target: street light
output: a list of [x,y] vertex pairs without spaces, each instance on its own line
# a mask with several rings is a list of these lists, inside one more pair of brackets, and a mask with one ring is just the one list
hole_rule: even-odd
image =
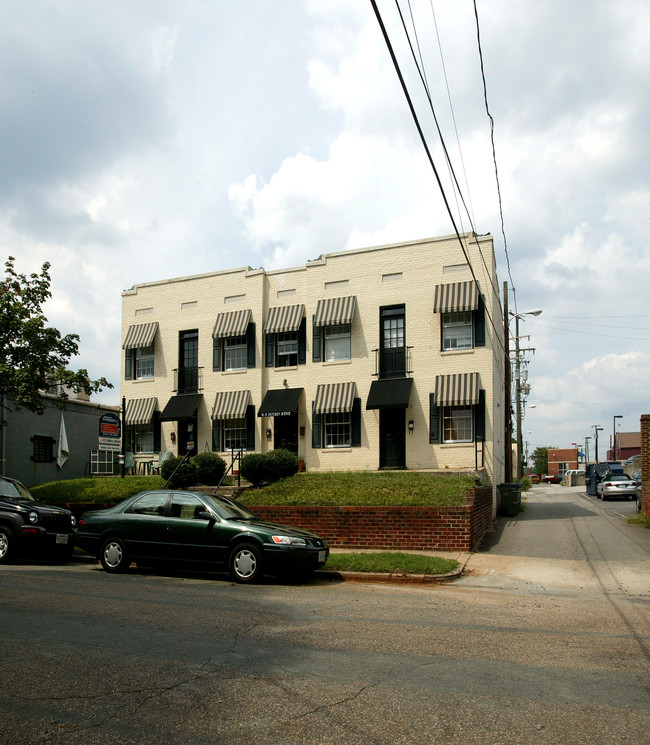
[[542,313],[542,309],[533,309],[523,312],[510,314],[515,321],[515,379],[516,401],[516,426],[517,448],[517,460],[516,479],[519,483],[523,476],[523,447],[521,427],[522,419],[521,382],[519,335],[519,319],[527,315],[538,316]]
[[585,439],[585,452],[584,456],[585,460],[584,459],[585,465],[585,471],[589,459],[589,455],[588,444],[590,439],[591,441],[591,436],[586,436]]
[[597,465],[598,461],[598,433],[599,431],[603,431],[603,427],[601,427],[598,425],[593,425],[594,427],[595,435],[594,440],[595,438],[595,462]]
[[612,453],[612,460],[615,461],[617,460],[616,455],[616,419],[623,418],[623,415],[614,415],[613,420],[613,430]]

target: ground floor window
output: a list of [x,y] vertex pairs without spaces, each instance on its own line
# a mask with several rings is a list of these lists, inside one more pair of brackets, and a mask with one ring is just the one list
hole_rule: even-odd
[[253,405],[249,405],[246,410],[246,415],[240,418],[220,419],[213,420],[212,427],[212,451],[221,452],[245,450],[251,451],[255,450],[255,409]]
[[351,443],[351,419],[349,411],[340,413],[323,414],[324,441],[322,445],[326,448],[350,447]]
[[47,436],[32,436],[33,448],[32,460],[35,462],[48,463],[54,461],[54,439]]
[[472,442],[473,438],[472,423],[473,423],[472,406],[447,406],[443,408],[443,443],[466,442]]
[[126,450],[130,452],[139,453],[154,453],[154,426],[152,422],[146,424],[128,425],[126,428]]

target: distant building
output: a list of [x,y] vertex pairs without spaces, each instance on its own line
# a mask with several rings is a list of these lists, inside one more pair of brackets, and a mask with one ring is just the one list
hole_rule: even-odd
[[[55,386],[52,393],[42,394],[42,414],[18,409],[10,400],[5,402],[4,418],[5,422],[3,444],[4,475],[17,479],[28,486],[59,480],[79,478],[90,473],[91,450],[98,454],[100,417],[107,414],[119,419],[120,407],[91,403],[85,393],[75,394],[66,390],[70,398],[62,403]],[[113,453],[107,453],[108,468],[113,472]]]
[[[231,449],[262,452],[281,447],[295,452],[311,471],[399,469],[479,469],[493,485],[504,480],[505,414],[503,321],[491,236],[464,235],[461,243],[453,236],[325,254],[303,266],[279,270],[241,268],[139,284],[123,293],[123,376],[121,394],[126,401],[125,428],[127,447],[138,459],[153,460],[157,452],[216,451],[228,458]],[[463,252],[470,256],[474,276]]]
[[633,456],[641,454],[641,433],[639,432],[625,432],[616,433],[615,449],[611,447],[607,453],[607,461],[623,461]]
[[548,476],[558,475],[561,477],[569,470],[578,470],[578,459],[579,455],[578,448],[555,449],[549,448],[548,453]]

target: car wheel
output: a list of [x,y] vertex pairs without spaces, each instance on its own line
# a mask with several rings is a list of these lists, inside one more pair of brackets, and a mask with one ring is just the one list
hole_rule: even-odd
[[131,563],[124,541],[119,538],[115,537],[107,539],[102,546],[99,557],[103,568],[108,572],[118,573],[122,573],[127,571]]
[[255,545],[251,543],[241,543],[236,546],[231,553],[229,559],[229,567],[230,573],[234,581],[241,583],[252,583],[258,580],[263,574],[261,550]]
[[13,537],[8,528],[0,526],[0,564],[9,562],[13,552]]

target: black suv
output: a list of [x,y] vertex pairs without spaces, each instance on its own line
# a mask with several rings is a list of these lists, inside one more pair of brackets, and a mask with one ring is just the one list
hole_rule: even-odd
[[10,478],[0,477],[0,564],[6,563],[14,556],[20,553],[32,555],[49,555],[65,561],[71,557],[74,547],[74,532],[75,518],[71,512],[62,508],[40,504],[23,484]]

